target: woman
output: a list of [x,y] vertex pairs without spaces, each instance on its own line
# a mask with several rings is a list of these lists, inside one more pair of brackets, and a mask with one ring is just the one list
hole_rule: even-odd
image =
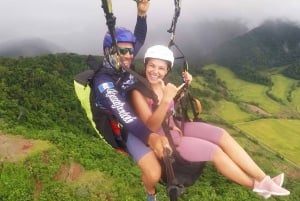
[[[243,186],[250,188],[255,192],[267,199],[272,195],[284,196],[289,195],[289,191],[281,187],[284,177],[283,173],[277,176],[272,179],[264,173],[245,151],[224,129],[202,122],[186,122],[184,125],[184,135],[181,136],[182,132],[174,123],[174,121],[170,121],[171,134],[176,146],[176,149],[183,158],[189,161],[195,162],[202,161],[211,161],[219,172],[233,181]],[[173,99],[177,92],[181,87],[177,87],[170,83],[166,85],[162,81],[173,66],[174,58],[172,51],[168,48],[160,45],[150,47],[146,52],[144,60],[145,64],[145,75],[151,87],[152,91],[156,94],[158,103],[153,111],[153,100],[144,95],[142,91],[135,89],[131,92],[131,98],[133,106],[137,114],[144,123],[154,132],[164,135],[162,131],[161,125],[168,111],[172,109],[174,104]],[[189,73],[184,72],[183,76],[186,83],[190,84],[192,77]]]

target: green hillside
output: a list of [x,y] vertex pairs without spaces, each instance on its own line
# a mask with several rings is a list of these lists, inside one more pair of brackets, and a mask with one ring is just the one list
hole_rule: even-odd
[[282,66],[286,66],[282,73],[286,76],[296,79],[300,79],[300,67],[299,63],[300,49],[299,45],[300,39],[300,26],[294,23],[285,21],[267,21],[260,26],[255,28],[244,34],[226,42],[211,52],[209,56],[213,63],[228,67],[240,77],[245,80],[270,86],[271,82],[269,78],[260,74],[257,70],[269,69],[270,68]]
[[[129,157],[116,152],[109,147],[96,133],[85,114],[75,94],[73,83],[74,75],[87,68],[85,61],[87,56],[72,54],[57,54],[28,58],[0,58],[0,144],[1,148],[6,146],[2,136],[10,134],[15,136],[19,135],[31,140],[40,148],[29,154],[29,156],[15,162],[10,162],[0,155],[0,200],[6,201],[25,200],[77,200],[130,201],[143,200],[145,196],[143,187],[141,183],[139,169]],[[300,91],[298,86],[293,89],[293,80],[289,80],[281,89],[277,89],[277,83],[272,89],[265,86],[246,82],[236,78],[234,74],[226,68],[215,65],[210,65],[193,77],[195,82],[190,90],[202,101],[204,111],[201,117],[205,120],[217,124],[229,130],[232,135],[242,144],[259,165],[271,175],[275,175],[282,171],[286,173],[285,187],[291,191],[291,195],[283,198],[270,198],[270,200],[278,200],[293,201],[298,199],[300,194],[300,170],[284,158],[292,160],[298,152],[299,131],[298,122]],[[180,200],[226,201],[239,200],[265,200],[251,191],[229,181],[219,174],[209,162],[202,175],[195,185],[186,189],[185,193]],[[73,168],[78,163],[84,173],[75,182],[71,179],[58,180],[58,174],[68,165]],[[256,137],[251,133],[254,128],[260,127],[265,124],[268,134],[263,138]],[[157,185],[160,201],[168,201],[164,185]],[[284,104],[266,94],[268,90],[277,97],[284,100]],[[274,74],[274,81],[286,82],[285,78]],[[281,140],[282,133],[274,134],[278,129],[291,137]],[[267,113],[253,112],[253,105]],[[280,121],[282,115],[289,111],[285,121]],[[290,139],[288,148],[279,142],[286,143],[286,139]],[[277,152],[274,153],[258,142],[266,145]],[[289,99],[284,99],[284,94],[290,94]],[[276,135],[276,140],[269,139]],[[294,120],[287,120],[293,116]],[[12,151],[9,156],[14,157]],[[273,142],[268,144],[264,141]]]
[[239,101],[246,103],[252,104],[259,107],[268,113],[272,115],[277,116],[283,115],[293,117],[299,117],[298,109],[300,102],[296,102],[299,100],[299,95],[298,91],[299,87],[299,81],[285,77],[280,74],[272,75],[271,78],[275,84],[271,87],[270,87],[245,81],[240,79],[231,71],[227,68],[221,66],[213,65],[209,65],[204,67],[204,69],[211,69],[215,70],[218,78],[222,80],[225,80],[227,88],[231,95]]
[[225,81],[231,98],[227,101],[222,100],[217,104],[213,111],[216,115],[248,135],[253,137],[261,143],[268,146],[279,154],[300,165],[299,155],[300,146],[299,142],[300,130],[299,131],[300,120],[299,105],[300,107],[299,96],[299,81],[285,77],[280,74],[272,74],[271,78],[274,83],[273,87],[269,87],[244,81],[237,78],[229,69],[215,65],[204,66],[204,69],[214,69],[218,78]]
[[244,123],[238,123],[234,125],[244,132],[258,140],[269,147],[273,150],[279,153],[284,157],[294,162],[295,163],[300,164],[299,152],[300,144],[299,146],[300,128],[300,120],[282,119],[263,119]]

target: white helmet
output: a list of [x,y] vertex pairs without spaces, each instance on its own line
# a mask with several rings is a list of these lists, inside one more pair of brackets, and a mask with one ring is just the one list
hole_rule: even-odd
[[145,62],[147,58],[152,58],[164,60],[169,61],[171,64],[171,69],[173,66],[174,60],[174,56],[172,51],[167,47],[162,45],[155,45],[147,49],[144,58],[144,62]]

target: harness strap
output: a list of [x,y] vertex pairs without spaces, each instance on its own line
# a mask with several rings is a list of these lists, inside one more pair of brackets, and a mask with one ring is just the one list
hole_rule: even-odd
[[110,33],[110,34],[112,38],[112,42],[114,47],[118,46],[117,45],[117,42],[115,34],[115,30],[116,18],[113,14],[112,9],[112,4],[111,0],[102,0],[102,7],[104,11],[106,19],[106,24]]
[[181,6],[180,8],[181,0],[174,0],[175,8],[174,15],[173,17],[171,26],[168,31],[169,33],[173,33],[172,34],[171,40],[174,40],[176,27],[177,21],[180,14]]
[[[184,122],[188,120],[188,116],[187,111],[188,103],[190,103],[191,107],[194,116],[194,120],[195,119],[199,118],[197,117],[199,113],[196,109],[194,103],[197,104],[194,100],[188,89],[190,87],[186,84],[177,94],[174,99],[176,106],[178,112],[178,109],[181,113],[181,126],[180,126],[184,134]],[[172,45],[173,46],[177,49],[180,54],[180,56],[175,58],[176,59],[183,59],[183,69],[186,73],[187,72],[189,68],[187,60],[184,54],[179,47],[175,42],[175,34],[176,26],[181,9],[181,0],[174,0],[175,8],[174,14],[171,27],[167,32],[171,33],[171,38],[169,42],[168,46],[171,50]]]

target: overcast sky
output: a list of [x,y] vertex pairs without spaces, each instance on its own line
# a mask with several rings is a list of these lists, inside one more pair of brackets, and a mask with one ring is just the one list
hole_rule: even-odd
[[[102,50],[101,46],[104,33],[107,29],[105,24],[105,20],[100,0],[0,0],[0,43],[11,40],[37,37],[47,40],[63,47],[68,51],[83,54],[102,54]],[[199,0],[182,0],[182,5],[181,14],[176,29],[180,29],[181,24],[192,23],[203,20],[233,20],[237,19],[246,24],[249,28],[253,28],[265,20],[277,18],[290,20],[295,22],[300,23],[300,0]],[[170,27],[174,10],[174,0],[151,0],[151,5],[148,14],[148,40],[153,34],[158,35],[161,33],[162,37],[167,41],[169,40],[166,30]],[[113,4],[113,12],[117,19],[117,25],[127,27],[133,29],[136,19],[136,3],[132,0],[112,0]],[[189,31],[193,31],[192,27]]]

